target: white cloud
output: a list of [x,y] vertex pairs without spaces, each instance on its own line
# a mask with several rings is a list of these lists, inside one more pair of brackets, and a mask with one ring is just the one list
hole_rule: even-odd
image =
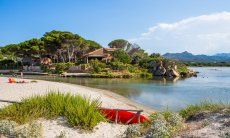
[[140,44],[144,49],[151,49],[150,52],[158,52],[162,53],[171,52],[179,52],[188,51],[197,54],[211,54],[223,52],[230,52],[230,12],[222,12],[218,13],[187,18],[173,23],[160,23],[154,26],[149,28],[148,31],[143,33],[137,38],[130,39],[130,41]]

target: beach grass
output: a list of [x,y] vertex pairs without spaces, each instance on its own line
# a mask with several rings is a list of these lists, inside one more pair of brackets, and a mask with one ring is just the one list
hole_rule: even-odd
[[8,106],[7,106],[0,110],[0,120],[5,119],[14,121],[20,124],[24,124],[30,122],[39,118],[52,119],[54,119],[61,116],[65,117],[70,125],[74,127],[78,127],[83,129],[90,130],[100,122],[105,120],[104,116],[102,115],[98,109],[102,103],[98,100],[92,100],[89,98],[83,97],[79,95],[72,95],[69,93],[65,94],[58,92],[50,92],[46,95],[40,96],[35,96],[25,99],[23,99],[21,103],[14,103]]
[[187,119],[193,115],[195,115],[195,114],[203,111],[216,112],[220,111],[226,108],[230,109],[230,104],[226,103],[219,102],[217,103],[210,101],[204,101],[198,104],[190,105],[189,105],[185,108],[179,111],[179,113],[183,118]]

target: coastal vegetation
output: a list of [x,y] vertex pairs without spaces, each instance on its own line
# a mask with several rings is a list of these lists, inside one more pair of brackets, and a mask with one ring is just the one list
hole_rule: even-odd
[[18,103],[14,103],[1,109],[0,112],[0,120],[9,120],[14,121],[19,124],[25,124],[40,118],[50,119],[54,119],[58,117],[65,117],[70,125],[73,127],[78,127],[82,129],[90,130],[100,122],[105,120],[105,119],[100,113],[98,109],[99,108],[101,103],[97,100],[92,100],[89,98],[83,97],[79,95],[75,95],[59,93],[51,92],[49,94],[42,96],[33,96],[33,97],[22,100],[22,102]]
[[189,70],[185,64],[166,59],[159,54],[155,53],[150,55],[143,50],[139,45],[130,43],[129,41],[122,39],[118,39],[111,41],[108,45],[109,48],[104,48],[98,43],[94,41],[85,39],[79,35],[69,32],[52,30],[51,32],[47,32],[39,39],[35,38],[16,44],[11,44],[0,48],[0,69],[8,69],[12,70],[15,69],[24,70],[23,66],[29,67],[34,66],[40,66],[42,71],[54,74],[61,74],[67,72],[72,72],[76,73],[81,72],[90,73],[92,77],[119,78],[130,78],[134,77],[151,78],[152,76],[171,77],[175,77],[184,76],[189,73]]
[[[126,137],[176,137],[174,136],[191,137],[198,136],[197,132],[193,135],[192,131],[196,131],[197,129],[199,130],[205,127],[206,127],[210,130],[214,129],[216,128],[212,126],[212,124],[217,125],[217,124],[221,127],[220,131],[222,131],[222,133],[218,132],[218,136],[225,137],[229,137],[229,121],[230,105],[225,103],[216,103],[208,101],[205,101],[195,105],[189,105],[185,108],[181,110],[178,112],[173,112],[167,109],[167,110],[151,114],[149,117],[150,121],[140,125],[133,125],[129,126],[125,133]],[[195,126],[194,130],[190,130],[190,128]],[[213,136],[214,133],[217,133],[213,131],[210,136]]]
[[[42,128],[41,124],[37,123],[37,120],[41,118],[48,119],[56,119],[60,117],[63,117],[68,125],[75,128],[79,128],[85,130],[92,131],[97,124],[101,122],[105,122],[106,120],[99,110],[101,103],[99,100],[92,99],[78,95],[72,95],[69,93],[63,93],[51,91],[51,92],[45,95],[35,96],[28,98],[24,99],[19,103],[14,103],[4,107],[0,111],[0,134],[5,136],[22,137],[42,137]],[[199,104],[193,105],[189,105],[184,109],[183,109],[178,112],[174,112],[169,110],[165,110],[150,114],[149,117],[149,121],[142,124],[129,125],[124,133],[125,137],[172,137],[176,136],[181,135],[188,132],[191,121],[196,125],[199,125],[201,120],[202,127],[208,127],[211,123],[215,123],[218,121],[226,126],[229,120],[224,118],[226,118],[229,116],[230,108],[229,104],[221,103],[215,103],[206,101]],[[223,120],[212,120],[213,116],[218,116],[214,118],[221,119]],[[228,133],[224,133],[224,135],[228,135]]]
[[36,122],[31,122],[23,126],[20,125],[14,121],[6,120],[1,120],[0,123],[0,133],[2,138],[2,134],[3,135],[7,137],[25,138],[39,138],[43,137],[43,128],[41,124]]
[[182,117],[186,119],[188,119],[192,117],[194,115],[200,112],[205,111],[214,112],[218,112],[226,108],[226,109],[230,109],[230,105],[229,104],[221,103],[215,103],[208,101],[204,101],[198,104],[193,105],[189,105],[184,109],[183,109],[179,112]]
[[126,136],[129,137],[166,137],[170,137],[174,135],[179,131],[182,130],[184,124],[183,123],[183,118],[177,113],[166,110],[167,111],[164,111],[152,114],[149,116],[150,120],[150,121],[138,126],[133,125],[129,126],[126,132]]

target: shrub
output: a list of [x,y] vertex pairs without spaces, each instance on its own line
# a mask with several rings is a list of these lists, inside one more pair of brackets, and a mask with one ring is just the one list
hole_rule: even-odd
[[134,76],[134,74],[127,72],[123,72],[122,74],[122,78],[133,78]]
[[149,137],[169,137],[175,134],[175,132],[179,131],[182,127],[183,125],[183,121],[182,117],[178,114],[170,111],[164,111],[162,112],[161,112],[154,114],[151,115],[150,118],[152,121],[152,123],[150,129],[148,130],[147,135]]
[[111,62],[110,65],[113,70],[125,70],[126,69],[126,65],[121,62],[117,61],[113,61],[115,62]]
[[17,124],[16,122],[7,120],[1,120],[0,123],[0,134],[1,134],[8,137],[12,137],[27,138],[37,138],[42,137],[43,133],[42,129],[42,125],[37,123],[30,123],[22,127]]
[[147,137],[169,137],[170,135],[170,131],[168,125],[167,127],[167,123],[163,115],[159,113],[151,116],[150,116],[153,121],[153,123],[151,125],[150,129],[148,130]]
[[183,119],[182,118],[179,114],[174,112],[169,111],[165,111],[161,113],[164,117],[167,122],[172,126],[174,127],[179,126],[183,125],[182,124]]
[[16,122],[7,120],[1,120],[0,123],[0,134],[2,134],[6,136],[11,136],[15,135],[15,129],[18,125]]
[[136,125],[129,125],[126,131],[125,132],[126,137],[131,138],[136,137],[140,137],[141,136],[140,127]]
[[140,67],[148,69],[150,66],[149,62],[150,63],[151,62],[151,58],[143,58],[145,59],[141,59],[139,62],[139,65]]
[[48,94],[43,96],[35,96],[27,99],[23,99],[21,103],[14,103],[0,110],[0,119],[7,119],[15,121],[20,124],[23,124],[34,120],[42,117],[47,119],[59,117],[57,116],[63,116],[67,118],[68,123],[72,126],[77,126],[83,129],[91,129],[101,121],[105,120],[98,109],[101,103],[97,100],[92,100],[92,101],[88,98],[80,96],[81,95],[76,95],[57,93],[52,92]]
[[21,62],[16,62],[13,60],[7,59],[3,59],[5,60],[0,60],[0,69],[17,69],[22,67]]
[[40,66],[42,71],[45,72],[50,72],[49,66],[47,65],[42,65]]
[[187,66],[185,64],[181,63],[177,63],[177,71],[180,73],[187,73],[189,70]]
[[102,71],[102,70],[106,68],[106,64],[101,62],[97,60],[92,60],[91,59],[90,64],[92,68],[94,73],[98,73]]
[[63,73],[63,72],[68,70],[70,67],[76,65],[74,63],[68,62],[66,63],[56,63],[55,66],[55,73],[59,74]]
[[34,123],[29,123],[29,124],[17,130],[16,131],[16,137],[23,138],[39,138],[43,137],[43,129],[41,124],[39,123],[32,122]]
[[132,59],[131,58],[124,50],[120,49],[117,50],[113,52],[113,57],[117,60],[123,63],[128,64],[130,63]]
[[163,62],[167,62],[167,59],[165,59],[162,57],[155,58],[147,57],[149,58],[144,58],[139,61],[139,66],[142,68],[149,69],[151,67],[150,64],[152,62],[156,62],[157,63],[161,61]]
[[126,66],[129,72],[132,73],[138,73],[142,72],[138,66],[127,64]]
[[199,112],[203,111],[207,111],[214,112],[219,111],[227,107],[228,108],[230,108],[230,105],[226,104],[228,105],[221,103],[213,103],[209,101],[203,101],[205,102],[201,102],[200,104],[190,105],[189,105],[184,109],[180,110],[179,114],[184,118],[187,119],[193,115]]

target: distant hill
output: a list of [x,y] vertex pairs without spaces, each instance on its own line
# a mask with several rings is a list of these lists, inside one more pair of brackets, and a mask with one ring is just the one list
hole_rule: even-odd
[[219,53],[214,56],[225,57],[230,57],[230,53]]
[[193,54],[186,51],[185,52],[179,53],[167,53],[163,55],[165,58],[177,60],[182,61],[199,62],[230,62],[230,53],[219,53],[211,56],[205,55],[193,55]]

